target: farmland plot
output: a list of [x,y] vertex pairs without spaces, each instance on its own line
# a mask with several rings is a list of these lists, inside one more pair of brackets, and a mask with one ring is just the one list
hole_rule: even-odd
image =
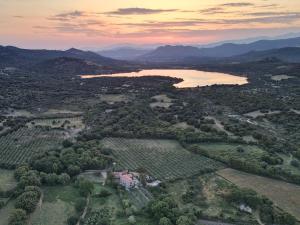
[[64,138],[64,132],[57,130],[47,130],[40,128],[20,128],[20,129],[5,136],[0,137],[0,166],[7,167],[13,167],[29,160],[34,154],[46,151],[50,149],[58,146]]
[[300,186],[293,184],[268,178],[250,174],[235,170],[231,169],[218,170],[218,174],[226,179],[239,186],[243,188],[249,188],[254,190],[260,194],[266,196],[272,200],[277,206],[295,216],[300,221]]
[[102,144],[113,151],[113,154],[117,160],[118,167],[124,169],[128,169],[133,171],[139,168],[143,168],[147,170],[147,172],[156,178],[162,180],[171,180],[179,178],[191,176],[202,173],[213,171],[223,166],[220,163],[205,157],[193,154],[182,147],[178,142],[169,140],[158,140],[136,139],[112,138],[106,138],[102,140]]

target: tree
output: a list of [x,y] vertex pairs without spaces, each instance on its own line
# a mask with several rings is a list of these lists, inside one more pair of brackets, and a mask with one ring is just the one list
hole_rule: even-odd
[[136,225],[136,220],[134,216],[132,215],[128,217],[128,221],[129,223],[134,225],[135,223]]
[[68,218],[67,223],[69,225],[76,225],[79,219],[79,217],[77,216],[72,216]]
[[22,176],[18,185],[19,187],[23,188],[27,186],[39,186],[41,185],[41,181],[39,176],[37,175],[36,171],[31,171],[33,170],[29,171]]
[[80,172],[80,167],[75,165],[70,165],[69,167],[68,165],[67,172],[70,176],[74,176],[79,174]]
[[176,221],[176,225],[192,225],[193,224],[191,220],[186,216],[180,216]]
[[80,179],[79,182],[79,186],[78,184],[80,194],[83,196],[85,196],[85,197],[92,193],[93,189],[94,189],[94,185],[93,183],[89,181],[84,179]]
[[162,217],[159,221],[159,225],[172,225],[172,223],[169,218],[165,217]]
[[25,211],[21,209],[16,209],[10,214],[9,218],[9,222],[8,225],[26,225],[27,216]]
[[29,166],[27,165],[22,165],[20,166],[15,170],[14,175],[17,180],[21,180],[19,179],[26,174],[29,170]]
[[75,208],[77,212],[82,212],[84,209],[86,205],[86,200],[82,199],[80,199],[76,201],[75,204]]
[[38,192],[34,191],[26,191],[18,197],[16,202],[15,207],[21,209],[25,210],[28,213],[32,213],[35,209],[39,200],[40,195],[39,194]]

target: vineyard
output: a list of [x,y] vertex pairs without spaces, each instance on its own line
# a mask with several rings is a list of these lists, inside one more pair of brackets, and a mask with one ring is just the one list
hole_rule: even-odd
[[150,174],[156,178],[162,180],[171,180],[191,176],[202,173],[213,171],[223,166],[221,164],[208,158],[190,153],[185,149],[176,141],[164,140],[129,139],[117,138],[106,138],[102,140],[103,146],[112,150],[113,154],[117,161],[117,166],[121,169],[136,170],[139,168],[144,168]]
[[23,163],[29,160],[34,154],[46,151],[52,148],[56,147],[63,141],[64,135],[62,131],[56,130],[50,130],[39,128],[22,128],[5,136],[0,137],[0,167],[10,168],[14,167],[19,164]]

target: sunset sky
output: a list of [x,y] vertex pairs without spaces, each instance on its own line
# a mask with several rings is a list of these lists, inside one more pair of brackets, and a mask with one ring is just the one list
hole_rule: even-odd
[[291,32],[300,32],[300,0],[251,0],[245,1],[223,0],[95,0],[0,0],[0,45],[13,45],[28,48],[50,48],[65,49],[71,47],[100,47],[126,43],[143,45],[154,44],[200,44],[225,40],[246,38],[250,37],[278,35]]

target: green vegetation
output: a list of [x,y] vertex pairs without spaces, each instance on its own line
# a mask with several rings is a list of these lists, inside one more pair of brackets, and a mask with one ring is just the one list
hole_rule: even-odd
[[76,200],[81,199],[78,190],[70,186],[65,186],[61,187],[51,187],[43,188],[44,195],[43,200],[40,206],[34,212],[31,217],[31,221],[30,225],[66,225],[67,220],[70,216],[75,215],[75,207],[74,207]]
[[210,172],[222,167],[220,164],[210,159],[190,153],[179,145],[177,142],[168,140],[125,139],[115,138],[107,138],[102,141],[104,147],[112,150],[121,168],[134,171],[140,168],[144,168],[150,174],[158,179],[165,180],[170,180],[178,178],[187,177],[197,174],[202,173]]

